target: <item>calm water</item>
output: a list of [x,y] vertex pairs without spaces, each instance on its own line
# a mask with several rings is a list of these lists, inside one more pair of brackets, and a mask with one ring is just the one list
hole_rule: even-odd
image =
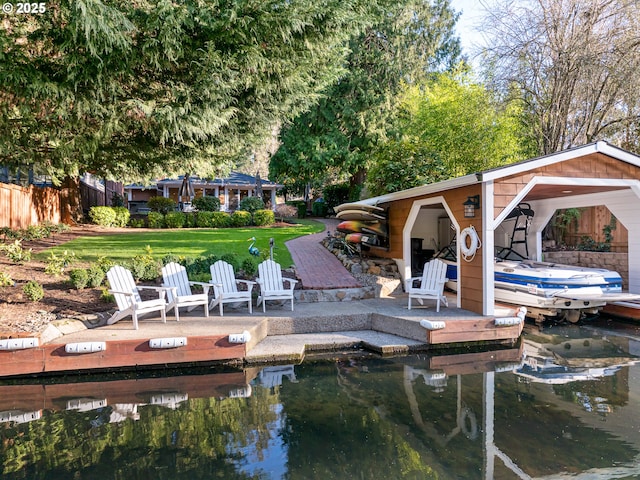
[[282,366],[212,374],[190,371],[171,378],[86,378],[76,383],[0,384],[0,455],[2,478],[19,479],[395,479],[640,478],[640,336],[635,328],[617,331],[571,326],[528,332],[521,348],[429,357],[423,355],[398,358],[339,355],[294,366]]

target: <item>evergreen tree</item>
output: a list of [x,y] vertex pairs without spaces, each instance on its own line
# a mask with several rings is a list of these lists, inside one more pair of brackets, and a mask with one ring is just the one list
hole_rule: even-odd
[[109,178],[128,180],[187,171],[204,175],[215,173],[271,132],[273,126],[306,110],[318,100],[319,94],[343,74],[349,38],[369,25],[377,4],[368,0],[334,2],[330,0],[187,0],[180,2],[143,0],[134,2],[121,0],[65,0],[45,4],[45,12],[28,15],[4,15],[0,26],[0,156],[4,165],[30,167],[59,179],[87,170]]
[[449,68],[456,62],[460,52],[459,42],[453,31],[457,17],[451,8],[449,0],[403,0],[382,5],[377,22],[351,41],[346,74],[329,88],[319,102],[282,129],[280,138],[282,145],[271,161],[270,176],[284,183],[325,183],[330,179],[351,178],[352,183],[362,183],[370,154],[378,143],[384,140],[391,123],[395,97],[404,83],[420,83],[432,72]]

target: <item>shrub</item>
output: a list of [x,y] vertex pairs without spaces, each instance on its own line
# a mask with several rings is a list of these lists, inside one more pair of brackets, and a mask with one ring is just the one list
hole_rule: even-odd
[[0,270],[0,287],[2,287],[13,286],[15,283],[12,279],[9,274],[5,272]]
[[275,216],[283,221],[285,218],[297,218],[298,210],[295,206],[287,204],[278,204],[275,209]]
[[152,212],[157,212],[163,214],[163,215],[167,213],[176,209],[176,203],[173,199],[160,196],[156,196],[150,198],[147,203],[147,207],[150,208]]
[[247,277],[255,277],[257,273],[258,267],[258,260],[253,257],[249,257],[242,260],[241,269]]
[[145,225],[145,220],[142,218],[130,218],[129,221],[129,226],[135,228],[143,228]]
[[196,226],[196,217],[195,213],[191,212],[186,212],[188,213],[184,213],[185,217],[185,221],[184,226],[188,228],[191,228]]
[[328,205],[323,201],[314,201],[312,205],[312,212],[313,216],[320,217],[324,217],[327,215],[328,211]]
[[100,298],[101,302],[106,303],[114,303],[115,301],[115,297],[111,294],[107,288],[103,288],[101,294]]
[[265,207],[264,201],[259,197],[252,196],[250,197],[246,197],[240,201],[239,210],[250,212],[252,214],[258,210],[264,209]]
[[195,213],[196,221],[196,226],[203,228],[221,228],[228,227],[231,222],[231,217],[228,213],[224,212],[218,212],[200,211]]
[[75,289],[83,289],[87,286],[88,282],[88,270],[81,268],[77,268],[79,269],[74,269],[69,272],[70,281],[72,285]]
[[323,188],[323,197],[329,208],[331,208],[344,203],[356,201],[359,199],[362,187],[359,185],[351,185],[348,183],[344,183],[340,184],[336,184],[327,186]]
[[218,197],[212,196],[202,196],[204,197],[199,197],[193,200],[192,205],[199,211],[207,211],[212,212],[220,210],[220,201]]
[[106,206],[92,206],[89,211],[89,216],[91,223],[105,227],[109,227],[115,225],[116,221],[116,213],[113,208]]
[[147,223],[149,228],[153,228],[157,229],[165,227],[165,217],[162,213],[156,212],[149,212],[147,219]]
[[231,226],[231,215],[226,212],[213,212],[213,228],[225,228]]
[[30,281],[24,285],[22,290],[25,296],[30,300],[34,302],[41,300],[44,296],[44,290],[42,286],[38,282],[34,281]]
[[151,248],[148,244],[145,249],[146,253],[144,254],[133,257],[126,267],[132,272],[133,277],[137,280],[154,280],[158,278],[160,274],[160,269],[159,262],[153,258]]
[[173,262],[181,264],[185,265],[184,264],[185,259],[184,258],[174,254],[170,253],[168,253],[161,260],[163,265],[167,265],[169,263]]
[[164,221],[165,219],[165,225],[169,228],[182,228],[185,223],[185,214],[182,212],[170,212],[165,215]]
[[239,270],[241,265],[240,259],[239,259],[237,254],[229,253],[228,253],[221,256],[220,259],[228,263],[233,266],[234,270],[235,271]]
[[210,274],[210,265],[216,262],[219,258],[216,254],[211,254],[207,256],[202,256],[195,258],[190,258],[185,260],[184,262],[189,278],[194,278],[199,275],[203,275],[205,274],[209,275],[209,280],[211,279]]
[[130,213],[128,209],[122,206],[118,206],[114,207],[111,207],[115,214],[115,218],[113,226],[118,227],[126,227],[129,221],[130,217]]
[[45,269],[45,273],[56,276],[63,275],[65,268],[72,264],[76,258],[74,252],[65,250],[60,254],[58,256],[55,252],[51,251],[49,255]]
[[196,222],[196,226],[202,228],[213,228],[214,218],[214,212],[204,211],[199,211],[195,213]]
[[254,225],[259,226],[263,226],[272,225],[275,221],[275,215],[273,211],[269,210],[259,210],[254,213],[253,218]]
[[39,225],[29,225],[23,232],[23,238],[26,240],[35,240],[45,238],[48,236],[46,228]]
[[306,204],[305,202],[300,200],[301,201],[292,201],[286,202],[287,204],[292,206],[296,208],[297,210],[297,217],[300,218],[305,218],[306,216]]
[[231,227],[242,227],[251,225],[252,220],[252,216],[250,212],[242,210],[237,210],[231,215],[230,222]]
[[105,274],[109,269],[115,265],[115,263],[110,259],[105,256],[99,256],[96,262],[96,263]]
[[5,253],[5,256],[12,262],[18,264],[22,264],[30,261],[31,257],[32,249],[27,250],[23,249],[21,244],[21,240],[15,240],[13,244],[0,245],[0,251]]
[[99,287],[103,282],[105,278],[105,273],[102,269],[100,265],[94,264],[96,265],[91,265],[87,271],[88,279],[88,285],[93,288]]

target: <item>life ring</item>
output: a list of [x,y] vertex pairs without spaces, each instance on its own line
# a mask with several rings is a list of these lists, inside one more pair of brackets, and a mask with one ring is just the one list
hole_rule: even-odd
[[470,262],[475,256],[477,249],[481,247],[481,242],[475,229],[472,225],[462,230],[460,237],[460,250],[463,257],[465,261]]
[[463,433],[467,438],[471,440],[475,440],[478,435],[478,431],[477,420],[475,415],[473,411],[466,406],[461,412],[460,423],[460,427]]

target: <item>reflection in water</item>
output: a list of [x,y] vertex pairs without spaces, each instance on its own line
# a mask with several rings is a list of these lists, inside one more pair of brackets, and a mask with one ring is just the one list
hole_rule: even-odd
[[333,360],[308,361],[304,363],[214,374],[191,371],[172,377],[97,380],[91,377],[72,384],[9,382],[0,385],[0,463],[3,479],[105,478],[346,479],[355,478],[421,479],[438,478],[639,478],[640,466],[640,344],[633,338],[572,327],[529,331],[521,348],[427,357],[423,355],[394,358],[336,356]]

